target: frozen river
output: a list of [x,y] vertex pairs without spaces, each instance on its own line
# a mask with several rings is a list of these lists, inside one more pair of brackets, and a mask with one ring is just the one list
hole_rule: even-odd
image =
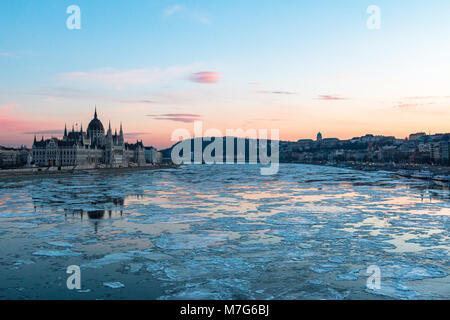
[[[258,166],[241,165],[186,166],[180,169],[107,173],[0,181],[0,299],[321,299],[450,299],[450,194],[448,185],[438,185],[418,180],[399,179],[387,172],[364,172],[328,167],[301,165],[282,165],[276,176],[260,176]],[[66,268],[71,265],[81,266],[81,289],[68,290]],[[368,267],[373,265],[380,269],[380,288],[367,288]]]

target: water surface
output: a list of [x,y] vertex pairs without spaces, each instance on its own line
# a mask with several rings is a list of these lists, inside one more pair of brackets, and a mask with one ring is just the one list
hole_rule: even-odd
[[[282,164],[279,173],[273,176],[260,176],[259,167],[247,165],[189,166],[178,169],[88,174],[0,181],[0,298],[5,299],[340,299],[450,299],[449,227],[450,203],[449,186],[418,180],[400,179],[387,172],[365,172],[328,167]],[[70,265],[80,265],[82,274],[82,290],[68,290],[66,286],[66,268]],[[366,288],[367,267],[377,265],[381,271],[381,289],[373,290]]]

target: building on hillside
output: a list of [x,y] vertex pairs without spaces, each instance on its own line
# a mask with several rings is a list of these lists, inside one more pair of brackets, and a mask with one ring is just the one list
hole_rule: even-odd
[[434,162],[436,163],[445,164],[449,164],[449,142],[447,141],[440,141],[442,142],[434,143],[432,145],[432,152],[431,154]]
[[0,147],[0,169],[6,169],[22,167],[31,164],[30,150],[23,146],[17,149],[15,148]]
[[321,132],[320,132],[318,132],[316,139],[316,141],[322,141],[322,137],[323,139],[322,134]]
[[409,137],[409,141],[414,142],[425,142],[427,134],[423,132],[420,133],[410,134]]
[[440,144],[440,154],[441,162],[444,164],[450,165],[450,142],[448,141],[441,141]]
[[144,149],[145,161],[148,163],[157,164],[162,162],[162,153],[157,150],[156,148],[152,147],[144,147]]

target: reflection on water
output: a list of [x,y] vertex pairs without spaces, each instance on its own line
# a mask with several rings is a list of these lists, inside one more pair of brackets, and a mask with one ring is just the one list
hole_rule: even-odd
[[[364,172],[326,167],[299,165],[282,165],[277,176],[260,176],[258,166],[203,166],[187,166],[176,170],[155,170],[120,173],[93,174],[5,181],[0,188],[0,263],[9,268],[9,273],[0,274],[0,298],[26,297],[31,298],[147,298],[302,299],[330,299],[379,297],[398,298],[450,298],[449,267],[449,235],[450,197],[448,184],[438,184],[417,180],[400,179],[388,172]],[[49,289],[37,293],[33,288],[47,282],[51,288],[59,288],[61,280],[49,274],[62,272],[68,264],[78,264],[89,276],[84,284],[90,292],[77,293]],[[389,271],[384,289],[376,293],[365,290],[365,269],[373,263]],[[108,289],[101,285],[105,282],[121,281],[129,291]],[[39,271],[38,283],[28,279],[26,274]],[[430,290],[431,282],[440,279],[439,285]],[[159,290],[145,290],[147,285]]]

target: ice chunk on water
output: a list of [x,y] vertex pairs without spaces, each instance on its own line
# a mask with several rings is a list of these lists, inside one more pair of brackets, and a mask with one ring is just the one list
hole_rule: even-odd
[[389,265],[381,265],[381,276],[384,277],[397,279],[404,280],[420,280],[428,278],[440,278],[445,277],[449,274],[445,270],[437,266],[433,265],[421,265],[409,264],[403,263],[405,264]]
[[222,299],[220,294],[215,292],[211,292],[206,289],[200,288],[193,288],[177,293],[171,295],[163,296],[158,299],[163,300],[218,300]]
[[125,287],[125,285],[120,282],[105,282],[102,284],[106,287],[112,288],[113,289],[117,289]]
[[116,253],[110,254],[98,259],[89,262],[81,265],[81,267],[90,268],[100,268],[106,265],[124,261],[132,259],[132,257],[129,253],[125,252],[126,253]]
[[211,279],[206,281],[202,280],[197,283],[190,283],[180,287],[168,290],[166,290],[167,295],[162,299],[222,299],[226,300],[247,299],[254,299],[249,289],[249,281],[231,278],[225,278],[221,279]]
[[360,271],[359,269],[355,269],[345,274],[339,274],[336,279],[336,280],[345,281],[343,280],[351,281],[356,280],[358,279],[358,275]]
[[146,266],[146,271],[151,272],[156,272],[163,271],[164,269],[164,265],[159,262],[155,262],[157,263],[147,263]]
[[47,242],[48,244],[58,247],[72,248],[73,246],[72,244],[65,242],[55,241],[51,241],[53,242]]
[[69,256],[77,256],[81,254],[82,253],[76,252],[74,252],[69,249],[64,249],[66,250],[41,250],[34,252],[33,251],[33,255],[42,256],[56,257]]
[[399,281],[383,280],[381,283],[380,289],[374,289],[366,288],[366,292],[377,295],[387,296],[391,298],[400,299],[412,299],[417,298],[419,294],[415,291],[409,288]]
[[28,260],[17,260],[14,264],[14,266],[25,265],[29,265],[34,264],[34,261]]
[[100,268],[106,265],[131,260],[134,258],[145,257],[150,254],[149,250],[140,251],[138,250],[134,250],[136,251],[132,251],[117,253],[110,254],[98,259],[89,262],[81,265],[81,267],[90,268]]
[[228,234],[224,233],[211,233],[202,235],[202,234],[185,234],[165,234],[160,237],[155,243],[157,247],[164,249],[200,249],[217,244],[219,242],[224,242],[228,240]]
[[129,267],[129,271],[133,273],[140,271],[142,269],[143,265],[142,263],[132,263],[127,267]]
[[329,264],[323,263],[325,264],[318,264],[317,266],[310,268],[313,271],[317,273],[325,273],[334,271],[339,267],[335,264]]
[[328,288],[328,291],[331,293],[332,297],[331,299],[338,300],[342,300],[346,298],[350,293],[351,292],[347,290],[343,293],[342,294],[337,291],[336,290],[332,288]]
[[335,257],[331,257],[327,259],[331,262],[338,263],[343,263],[345,260],[345,258],[341,256],[337,256]]

